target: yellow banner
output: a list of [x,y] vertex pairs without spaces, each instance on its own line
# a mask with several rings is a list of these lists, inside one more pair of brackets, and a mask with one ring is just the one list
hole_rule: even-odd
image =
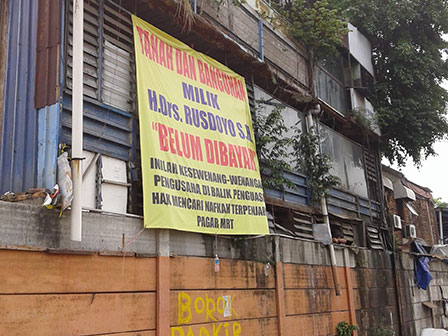
[[144,225],[148,228],[166,228],[215,234],[268,234],[268,226],[250,113],[244,79],[240,76],[213,59],[192,49],[186,45],[133,15],[136,62],[144,204]]

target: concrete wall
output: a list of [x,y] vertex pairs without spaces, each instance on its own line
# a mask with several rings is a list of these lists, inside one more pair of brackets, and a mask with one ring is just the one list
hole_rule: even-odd
[[[69,213],[64,213],[62,217],[37,205],[0,202],[0,306],[4,313],[0,314],[0,329],[3,335],[79,335],[108,334],[153,336],[158,329],[161,335],[189,336],[196,335],[335,335],[337,322],[345,321],[359,325],[359,335],[370,335],[377,330],[392,328],[399,335],[401,321],[404,336],[418,336],[423,327],[448,327],[448,318],[443,316],[442,295],[448,295],[448,265],[440,261],[431,262],[431,271],[434,278],[428,291],[418,289],[414,283],[413,256],[403,253],[396,255],[396,271],[391,253],[355,248],[336,247],[337,272],[342,290],[340,297],[335,293],[328,249],[315,242],[270,236],[245,239],[213,236],[174,231],[142,230],[142,218],[102,213],[84,213],[84,234],[82,243],[72,243],[69,238]],[[214,254],[220,257],[220,271],[214,272]],[[431,300],[433,309],[427,307]]]
[[400,321],[398,313],[398,303],[396,293],[396,286],[394,278],[391,255],[381,251],[360,250],[355,254],[356,266],[352,269],[353,283],[355,294],[355,301],[357,324],[360,328],[359,335],[368,335],[368,331],[377,330],[381,328],[385,329],[394,330],[399,336],[399,325]]
[[83,335],[119,333],[139,331],[142,336],[155,336],[156,320],[156,299],[155,258],[122,258],[114,256],[53,254],[36,251],[0,250],[0,264],[3,270],[0,274],[0,305],[2,309],[0,316],[0,329],[2,335]]
[[224,259],[220,261],[220,271],[215,274],[213,258],[180,257],[171,259],[170,299],[171,305],[170,317],[171,335],[181,336],[194,335],[277,335],[277,313],[275,279],[274,271],[265,275],[265,264],[257,262]]
[[[437,260],[430,262],[430,268],[433,279],[430,283],[430,287],[426,290],[419,289],[415,284],[414,277],[414,265],[413,257],[408,254],[401,254],[399,260],[399,265],[401,269],[398,277],[399,281],[401,303],[403,318],[403,324],[406,335],[419,335],[422,328],[448,328],[448,318],[444,315],[444,311],[442,297],[448,298],[448,265],[441,261]],[[427,306],[432,301],[432,309]]]

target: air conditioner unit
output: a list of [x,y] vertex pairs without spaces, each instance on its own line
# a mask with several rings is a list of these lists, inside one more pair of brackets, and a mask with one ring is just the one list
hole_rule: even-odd
[[415,225],[410,224],[405,226],[405,232],[404,236],[407,238],[416,238],[416,230]]
[[397,215],[393,215],[393,220],[394,228],[397,229],[402,229],[401,217]]

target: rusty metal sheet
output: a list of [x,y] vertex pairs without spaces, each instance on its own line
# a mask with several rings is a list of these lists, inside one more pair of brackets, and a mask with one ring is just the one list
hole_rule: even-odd
[[57,102],[59,87],[58,83],[59,75],[59,51],[61,39],[61,1],[57,0],[39,0],[38,4],[36,44],[36,64],[35,93],[34,102],[37,109],[46,106],[52,105]]

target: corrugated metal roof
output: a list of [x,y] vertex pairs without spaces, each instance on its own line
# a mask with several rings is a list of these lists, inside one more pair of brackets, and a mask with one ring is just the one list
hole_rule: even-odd
[[10,1],[9,16],[9,28],[5,93],[2,140],[0,146],[0,192],[3,193],[7,191],[20,192],[35,186],[36,177],[37,145],[37,114],[34,108],[35,60],[36,52],[36,39],[37,1],[33,0],[16,0]]
[[425,199],[433,200],[433,199],[430,188],[422,187],[408,180],[405,181],[406,186],[422,197],[427,198]]

